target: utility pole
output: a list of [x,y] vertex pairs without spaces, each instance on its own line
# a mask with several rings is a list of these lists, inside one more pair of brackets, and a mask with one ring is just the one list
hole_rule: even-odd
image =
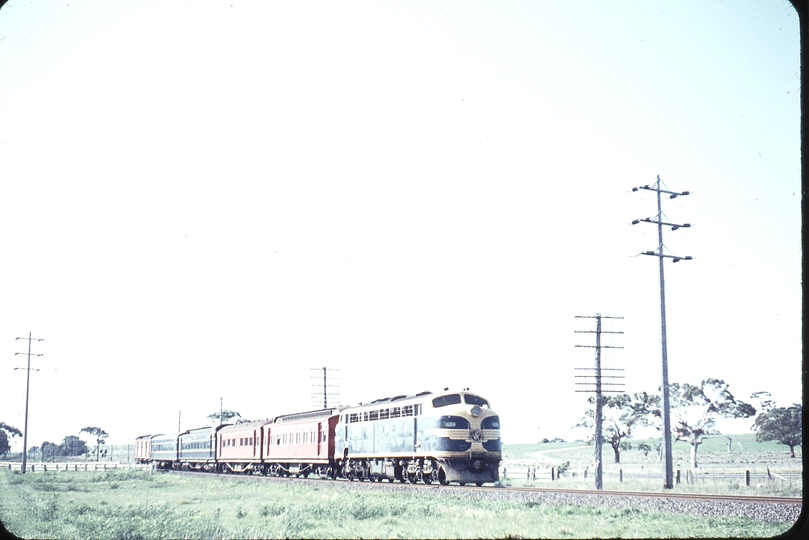
[[632,188],[633,193],[641,189],[657,192],[657,213],[656,219],[645,218],[633,220],[632,225],[644,222],[658,224],[658,251],[644,251],[640,254],[659,257],[659,275],[661,327],[662,367],[662,387],[663,449],[665,457],[665,466],[664,489],[673,489],[673,467],[669,387],[668,370],[665,297],[664,258],[671,258],[675,263],[681,260],[692,260],[692,256],[676,256],[664,254],[663,233],[663,226],[671,226],[672,231],[682,228],[691,228],[691,223],[679,224],[664,222],[661,201],[661,193],[667,193],[670,199],[691,194],[689,191],[675,192],[661,189],[661,182],[659,174],[654,186],[645,185]]
[[220,399],[220,427],[223,423],[223,410],[222,406],[223,400],[221,396]]
[[[320,368],[309,368],[313,371],[319,372],[318,373],[310,378],[319,382],[313,383],[312,386],[317,388],[321,387],[320,381],[321,381],[320,371],[322,371],[322,391],[314,392],[311,395],[312,399],[316,401],[319,405],[321,395],[322,397],[323,409],[328,408],[329,397],[335,398],[336,396],[339,400],[339,392],[330,392],[328,388],[339,388],[340,385],[328,384],[328,372],[334,372],[340,370],[324,367]],[[334,375],[332,375],[332,381],[335,379]]]
[[[576,318],[596,318],[596,331],[575,331],[575,333],[596,333],[596,345],[574,345],[578,347],[596,348],[595,375],[577,375],[576,378],[595,378],[595,382],[588,382],[574,383],[578,385],[595,385],[595,389],[577,390],[577,392],[596,392],[595,427],[594,441],[595,445],[595,458],[596,466],[595,489],[600,491],[603,486],[602,434],[602,413],[603,403],[602,392],[619,392],[623,389],[613,389],[605,390],[602,386],[623,386],[623,383],[608,383],[602,382],[602,378],[618,379],[624,376],[602,376],[601,357],[601,348],[624,348],[620,347],[601,345],[601,333],[623,334],[623,332],[602,331],[601,326],[602,318],[615,319],[623,319],[623,317],[610,317],[597,314],[593,316],[576,316]],[[624,371],[621,369],[604,369],[610,371]],[[593,368],[575,368],[579,370],[587,370]]]
[[[24,428],[23,442],[24,446],[23,451],[21,473],[25,475],[27,460],[27,448],[28,426],[29,400],[30,379],[31,363],[31,355],[38,356],[42,356],[42,354],[32,353],[31,350],[31,341],[44,341],[44,339],[33,338],[29,331],[28,341],[27,368],[15,368],[15,370],[20,369],[26,369],[27,373],[26,380],[26,398]],[[18,337],[16,340],[27,339]],[[15,355],[23,354],[25,353],[15,353]],[[34,369],[35,371],[39,371],[39,369]]]

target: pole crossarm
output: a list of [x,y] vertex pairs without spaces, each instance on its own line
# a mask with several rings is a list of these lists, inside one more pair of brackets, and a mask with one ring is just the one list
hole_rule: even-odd
[[633,187],[631,192],[636,192],[641,189],[652,191],[659,193],[664,193],[669,194],[672,200],[678,196],[685,196],[690,195],[690,191],[677,192],[666,190],[661,189],[658,187],[652,187],[648,185]]
[[639,255],[643,255],[654,256],[661,258],[671,258],[675,263],[681,260],[693,260],[693,256],[676,256],[664,254],[657,253],[652,251],[641,252]]
[[648,218],[640,218],[632,221],[631,224],[635,225],[641,222],[653,223],[658,225],[671,226],[672,230],[676,230],[680,228],[689,228],[692,226],[690,223],[678,224],[666,222],[661,221],[652,219],[647,217]]

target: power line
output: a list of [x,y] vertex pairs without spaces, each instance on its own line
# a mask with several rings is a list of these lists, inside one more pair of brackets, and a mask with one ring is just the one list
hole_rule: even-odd
[[[27,368],[14,368],[15,370],[24,369],[27,371],[26,382],[26,400],[24,425],[23,444],[24,444],[22,461],[21,474],[25,474],[27,461],[27,448],[28,426],[29,396],[30,385],[31,359],[32,354],[35,356],[42,356],[42,354],[34,353],[31,352],[31,341],[45,341],[42,339],[32,338],[32,335],[29,331],[28,341],[27,364]],[[27,339],[18,337],[16,340]],[[26,353],[15,353],[15,355],[24,354]],[[39,369],[34,369],[35,371],[39,371]]]
[[673,232],[681,228],[691,228],[691,223],[679,224],[671,223],[662,221],[663,217],[661,198],[662,193],[668,194],[670,199],[691,194],[689,191],[677,192],[661,189],[661,180],[658,174],[655,184],[635,187],[631,191],[636,192],[641,189],[656,192],[658,213],[655,219],[647,218],[633,220],[632,225],[644,222],[658,224],[658,251],[647,251],[640,253],[644,255],[655,256],[659,258],[659,278],[661,321],[662,374],[663,449],[665,456],[665,466],[664,489],[673,489],[673,467],[669,387],[666,324],[665,299],[664,258],[672,258],[674,263],[684,260],[693,260],[692,256],[677,256],[663,254],[663,226],[670,226]]

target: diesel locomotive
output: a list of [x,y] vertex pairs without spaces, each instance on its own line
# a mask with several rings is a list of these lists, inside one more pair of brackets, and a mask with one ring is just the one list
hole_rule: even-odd
[[498,482],[501,447],[499,418],[485,398],[465,390],[460,392],[422,393],[381,399],[353,406],[331,408],[273,417],[265,420],[192,429],[176,435],[143,435],[135,441],[135,459],[142,463],[151,463],[160,468],[207,471],[220,473],[255,474],[278,476],[317,476],[352,480],[474,484]]

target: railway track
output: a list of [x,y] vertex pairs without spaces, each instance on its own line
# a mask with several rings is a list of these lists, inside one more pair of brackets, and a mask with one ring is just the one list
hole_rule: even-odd
[[239,479],[285,483],[297,483],[306,482],[316,485],[352,486],[383,490],[388,489],[403,490],[456,491],[498,494],[553,494],[575,496],[613,498],[633,498],[734,503],[788,505],[802,507],[803,499],[799,497],[783,497],[736,495],[727,495],[666,492],[593,490],[575,489],[520,487],[504,487],[486,486],[476,487],[455,485],[423,484],[415,484],[395,482],[360,482],[344,480],[289,478],[254,475],[234,475],[187,471],[162,471],[166,474],[189,475],[208,478]]

